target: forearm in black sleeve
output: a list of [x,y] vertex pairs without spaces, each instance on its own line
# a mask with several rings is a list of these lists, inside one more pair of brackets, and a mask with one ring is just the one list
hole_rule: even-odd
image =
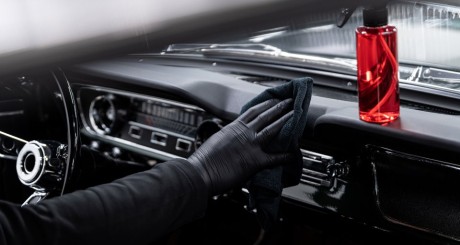
[[0,202],[0,244],[118,244],[147,244],[175,229],[204,215],[207,203],[208,190],[198,172],[185,160],[176,159],[164,163],[160,163],[150,170],[128,176],[114,182],[67,194],[63,196],[45,200],[38,204],[22,207],[6,202]]

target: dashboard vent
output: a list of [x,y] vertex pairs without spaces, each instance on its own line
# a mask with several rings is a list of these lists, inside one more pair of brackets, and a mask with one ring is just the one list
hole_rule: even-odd
[[252,83],[257,84],[264,86],[271,87],[277,86],[283,84],[287,82],[289,82],[289,80],[285,79],[272,77],[264,76],[260,76],[242,75],[238,75],[237,78],[244,81]]
[[420,104],[408,102],[402,102],[401,104],[405,105],[407,107],[412,109],[424,111],[429,112],[444,114],[455,115],[460,115],[460,112],[443,108],[427,105]]
[[328,189],[331,191],[335,191],[337,187],[337,182],[339,177],[344,177],[348,174],[349,170],[349,165],[345,162],[336,162],[334,158],[330,156],[302,149],[303,163],[302,173],[301,178],[301,183],[310,185],[318,187],[323,187]]

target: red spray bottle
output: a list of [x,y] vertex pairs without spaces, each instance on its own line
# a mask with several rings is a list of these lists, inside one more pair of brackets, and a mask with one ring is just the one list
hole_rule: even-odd
[[397,31],[395,27],[388,24],[388,12],[387,8],[382,6],[377,8],[365,8],[363,11],[363,26],[356,28],[356,44],[357,66],[358,90],[359,114],[359,118],[364,121],[379,124],[391,122],[398,118],[400,114],[398,58],[397,60]]

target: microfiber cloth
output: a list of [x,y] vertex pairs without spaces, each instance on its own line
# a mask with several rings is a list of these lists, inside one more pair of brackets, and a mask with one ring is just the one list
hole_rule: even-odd
[[290,98],[294,99],[293,108],[294,112],[291,118],[289,118],[276,137],[265,149],[268,152],[291,152],[296,153],[297,157],[293,162],[287,163],[281,166],[261,171],[249,180],[246,186],[249,192],[249,209],[257,209],[257,218],[262,228],[267,232],[274,225],[278,218],[278,212],[283,188],[296,185],[300,182],[302,167],[302,158],[299,148],[299,142],[305,128],[307,119],[307,114],[310,104],[313,81],[311,78],[298,78],[281,85],[267,89],[243,106],[241,113],[255,105],[270,99],[278,99],[282,100]]

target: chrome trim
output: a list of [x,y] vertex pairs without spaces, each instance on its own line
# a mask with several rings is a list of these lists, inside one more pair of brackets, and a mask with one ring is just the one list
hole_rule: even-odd
[[426,88],[439,91],[447,92],[452,94],[456,96],[456,98],[459,98],[460,92],[458,89],[452,89],[435,85],[422,82],[418,81],[412,81],[408,79],[399,79],[399,83],[403,85],[414,85],[420,87]]
[[[128,130],[128,134],[132,137],[138,139],[142,138],[141,137],[141,134],[142,132],[140,127],[139,126],[131,125],[130,126]],[[139,130],[139,135],[132,133],[132,130],[135,129]]]
[[320,161],[316,158],[313,157],[317,156],[321,158],[319,159],[333,160],[333,157],[328,155],[323,154],[311,151],[306,150],[304,149],[300,149],[303,157],[307,157],[305,156],[311,157],[307,159],[310,160]]
[[4,132],[2,131],[0,131],[0,135],[3,135],[4,136],[20,142],[25,144],[29,142],[25,140],[20,138]]
[[[176,149],[178,151],[190,152],[192,144],[192,142],[191,141],[179,138],[178,138],[176,142],[175,150]],[[185,149],[184,149],[180,147],[179,148],[179,143],[185,143],[189,146]]]
[[[349,172],[349,166],[346,161],[341,161],[337,162],[333,156],[326,155],[319,153],[302,149],[301,148],[302,157],[304,164],[302,170],[301,178],[300,182],[306,184],[319,187],[327,187],[330,192],[335,192],[338,187],[339,178],[345,178]],[[305,162],[309,162],[309,166],[311,164],[320,165],[325,168],[324,171],[318,171],[305,166]]]
[[327,173],[324,173],[316,171],[309,169],[303,168],[302,171],[303,174],[301,175],[308,175],[312,177],[319,178],[327,178],[329,177]]
[[[346,74],[336,73],[332,71],[320,70],[316,70],[312,68],[307,68],[301,67],[303,68],[295,67],[288,67],[285,69],[293,71],[300,71],[304,73],[319,75],[332,77],[334,78],[347,79],[352,81],[356,83],[357,77],[356,79],[356,75]],[[172,57],[178,57],[188,59],[196,59],[196,54],[184,54],[168,53],[167,56]],[[147,53],[143,53],[139,55],[141,55],[145,56],[158,57],[164,56],[164,54]],[[279,69],[279,64],[275,64],[275,65],[267,63],[268,64],[263,64],[267,67],[278,67]],[[239,64],[243,64],[248,61],[238,61]]]
[[[165,146],[167,146],[167,142],[166,142],[168,138],[168,135],[163,133],[156,132],[152,132],[150,140],[151,143],[163,146],[167,147]],[[163,143],[163,141],[159,141],[155,139],[153,139],[157,136],[162,137],[164,141]]]
[[139,127],[153,131],[155,131],[166,134],[172,136],[180,138],[182,138],[192,141],[196,140],[194,138],[183,135],[173,132],[159,128],[154,127],[131,121],[129,121],[130,126],[131,125],[134,125]]
[[136,93],[129,92],[108,88],[97,86],[83,86],[85,87],[81,87],[80,92],[82,88],[83,89],[88,89],[100,92],[117,94],[119,95],[131,97],[131,98],[142,99],[159,102],[161,103],[165,103],[177,106],[194,110],[202,111],[205,112],[202,108],[192,105],[167,99],[157,97],[153,96],[149,96]]
[[91,101],[90,106],[88,111],[89,115],[88,114],[89,118],[90,124],[95,131],[100,134],[103,134],[110,133],[111,126],[103,125],[101,126],[106,126],[106,130],[104,130],[98,127],[93,116],[92,117],[92,112],[94,109],[95,103],[101,100],[106,99],[110,104],[110,106],[114,108],[114,105],[111,99],[106,97],[108,97],[107,93],[106,95],[102,95],[98,96]]
[[[259,51],[266,52],[276,52],[278,53],[283,51],[281,49],[276,47],[276,46],[260,43],[243,43],[241,44],[213,44],[209,45],[209,48],[215,50],[223,49],[224,50],[233,50],[233,49],[246,51],[249,52]],[[261,49],[263,50],[259,50],[251,49],[251,47],[257,47]],[[174,51],[174,49],[170,49],[169,46],[167,51]],[[201,51],[206,50],[208,49],[202,47]]]
[[0,159],[12,160],[16,161],[17,159],[17,157],[15,156],[11,156],[3,154],[0,153]]
[[[301,174],[302,178],[300,180],[301,183],[306,184],[317,187],[328,187],[331,183],[332,182],[325,179],[324,179],[313,177],[309,175]],[[315,180],[317,182],[314,182]],[[312,181],[313,179],[314,181]]]
[[[126,140],[118,138],[113,137],[108,135],[101,135],[96,133],[86,126],[82,131],[83,134],[85,134],[90,137],[101,140],[107,143],[113,143],[117,144],[122,147],[124,146],[127,147],[131,147],[140,150],[139,152],[143,153],[148,152],[168,159],[179,158],[185,158],[179,156],[162,151],[145,146]],[[146,152],[141,152],[141,151],[145,151]]]
[[[36,191],[32,194],[31,194],[21,206],[23,206],[31,204],[35,204],[46,198],[49,194],[48,192],[38,191]],[[34,203],[30,203],[31,201],[32,200],[36,198],[38,198]]]
[[164,53],[170,53],[188,51],[196,51],[201,53],[206,56],[207,55],[225,56],[237,58],[245,57],[264,58],[287,61],[298,64],[303,64],[317,68],[326,69],[333,69],[342,71],[348,73],[356,73],[357,69],[356,64],[351,63],[341,59],[327,58],[319,56],[293,53],[283,51],[283,50],[274,46],[260,43],[245,43],[241,44],[207,44],[200,47],[192,47],[180,48],[181,44],[170,45]]
[[[16,162],[16,171],[20,182],[27,186],[34,188],[35,183],[39,181],[45,170],[45,166],[50,158],[50,151],[47,146],[36,141],[33,141],[26,143],[19,153]],[[25,161],[30,157],[34,157],[34,164],[32,169],[27,169]]]
[[202,53],[206,56],[216,56],[230,58],[237,58],[241,59],[243,57],[258,59],[269,59],[274,60],[280,62],[287,62],[290,64],[295,64],[299,66],[304,66],[312,68],[329,70],[334,69],[338,72],[342,72],[347,74],[351,74],[356,73],[357,70],[356,65],[352,64],[340,59],[325,58],[320,56],[308,55],[296,54],[283,51],[276,51],[254,50],[247,50],[235,48],[210,48],[208,49],[201,49]]
[[17,111],[1,112],[0,113],[0,117],[5,116],[9,116],[20,115],[24,114],[24,111],[22,110],[17,110]]

